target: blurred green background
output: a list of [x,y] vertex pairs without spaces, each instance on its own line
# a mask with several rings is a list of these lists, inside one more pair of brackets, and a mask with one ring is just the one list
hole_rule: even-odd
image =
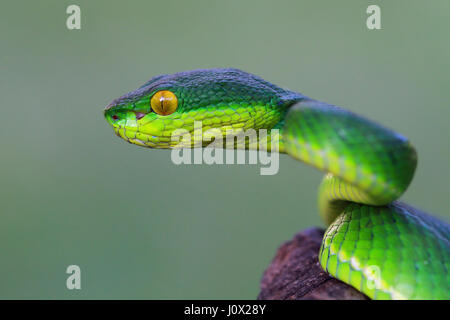
[[[448,191],[450,150],[449,146],[450,4],[449,0],[419,1],[166,1],[58,1],[2,1],[0,13],[0,99],[2,123],[0,127],[0,253],[0,298],[123,298],[178,299],[255,298],[259,291],[259,281],[279,245],[304,228],[322,224],[317,215],[316,190],[323,174],[286,156],[281,156],[280,171],[276,176],[260,176],[257,165],[192,165],[176,166],[171,163],[169,151],[150,150],[133,146],[116,137],[101,115],[103,107],[113,99],[139,86],[154,75],[200,68],[235,67],[258,75],[272,82],[320,100],[341,106],[378,121],[409,137],[419,152],[419,164],[415,179],[402,199],[445,219],[450,219]],[[366,27],[366,7],[375,2],[381,6],[382,30],[369,31]],[[82,29],[74,32],[66,29],[66,7],[71,4],[81,5]],[[72,264],[80,265],[82,273],[82,290],[67,290],[65,269]]]

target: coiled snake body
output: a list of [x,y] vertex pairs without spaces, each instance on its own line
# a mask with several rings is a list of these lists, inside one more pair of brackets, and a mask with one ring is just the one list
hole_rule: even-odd
[[[276,137],[278,150],[328,173],[319,187],[319,211],[323,219],[329,226],[325,234],[319,254],[319,260],[322,267],[333,276],[357,289],[373,299],[450,299],[450,226],[418,210],[396,201],[407,188],[413,177],[417,161],[416,152],[406,138],[382,126],[341,108],[313,100],[298,93],[280,88],[258,77],[236,69],[209,69],[192,71],[154,77],[138,89],[122,96],[109,104],[104,111],[106,120],[112,125],[116,134],[131,143],[152,148],[174,148],[178,142],[170,138],[179,128],[195,135],[194,121],[201,121],[204,132],[210,129],[220,130],[225,139],[231,130],[242,131],[250,129],[280,130]],[[260,140],[256,144],[246,143],[247,150],[260,148]]]

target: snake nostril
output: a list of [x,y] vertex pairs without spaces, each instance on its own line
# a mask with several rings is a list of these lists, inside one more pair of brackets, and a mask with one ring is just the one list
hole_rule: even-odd
[[116,115],[113,115],[112,118],[115,122],[116,121],[120,118]]

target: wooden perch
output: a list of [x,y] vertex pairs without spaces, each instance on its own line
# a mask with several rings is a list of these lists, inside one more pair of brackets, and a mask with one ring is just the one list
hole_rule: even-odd
[[316,299],[339,300],[343,299],[360,300],[366,300],[368,297],[346,284],[332,277],[323,271],[318,261],[318,255],[324,231],[319,228],[309,228],[295,235],[293,239],[285,243],[278,249],[276,254],[269,267],[264,273],[261,283],[261,290],[258,296],[258,300],[285,300]]

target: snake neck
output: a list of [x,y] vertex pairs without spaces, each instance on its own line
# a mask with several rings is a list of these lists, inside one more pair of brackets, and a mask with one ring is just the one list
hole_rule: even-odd
[[320,215],[327,224],[331,223],[349,202],[378,206],[385,205],[399,198],[408,187],[413,177],[417,162],[417,156],[415,150],[406,138],[378,124],[340,108],[313,100],[304,99],[291,106],[287,111],[282,129],[282,139],[283,151],[295,158],[327,173],[319,188],[319,194],[318,198]]

